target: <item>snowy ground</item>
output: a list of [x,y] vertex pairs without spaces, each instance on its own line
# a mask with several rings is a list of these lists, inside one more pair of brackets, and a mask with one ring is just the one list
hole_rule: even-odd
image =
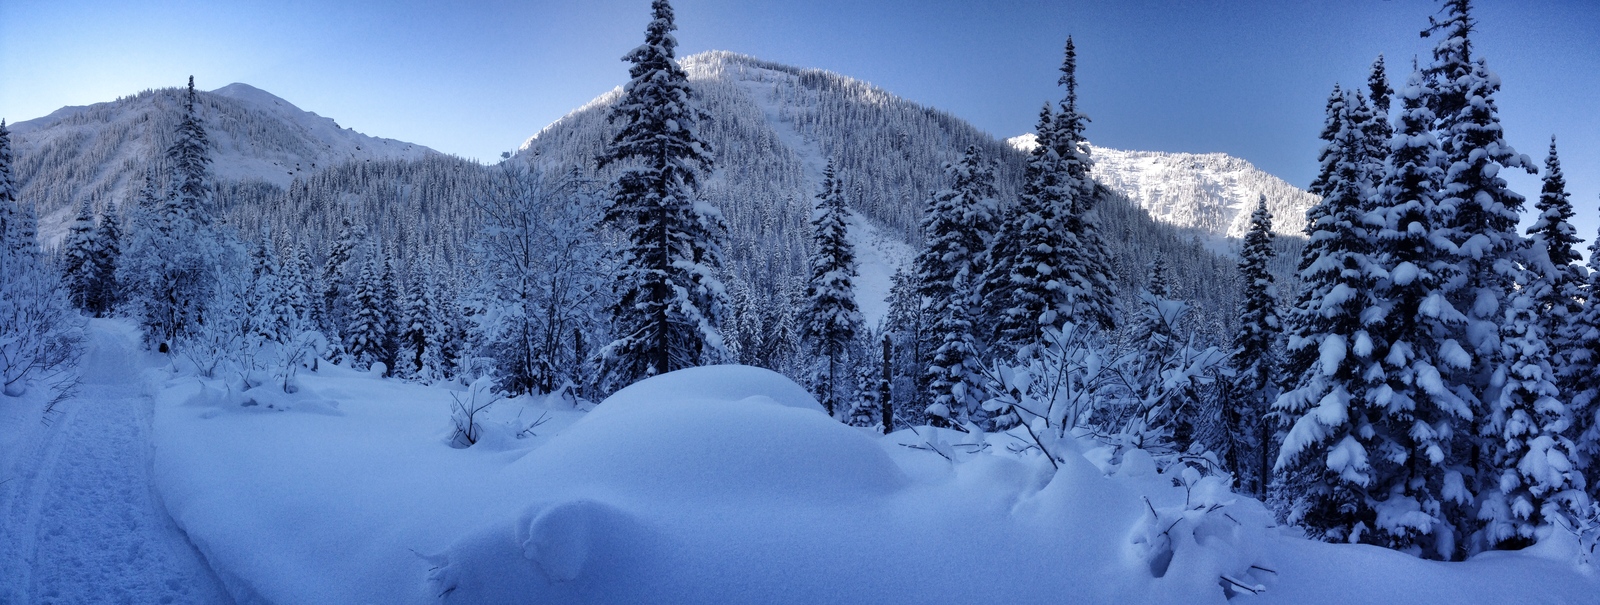
[[[1059,471],[1006,435],[990,434],[981,443],[957,432],[901,431],[886,437],[836,423],[796,384],[765,370],[729,365],[676,372],[629,387],[588,412],[557,398],[504,400],[491,407],[483,440],[466,450],[449,447],[449,401],[466,389],[418,386],[332,366],[302,377],[298,393],[229,390],[227,380],[201,380],[149,368],[126,324],[93,323],[90,386],[49,431],[12,431],[1,452],[24,451],[5,471],[18,478],[0,487],[5,533],[0,549],[4,602],[226,602],[218,581],[239,602],[304,603],[1210,603],[1593,604],[1600,582],[1557,539],[1533,552],[1493,553],[1466,563],[1433,563],[1379,548],[1311,543],[1278,526],[1255,500],[1233,496],[1215,479],[1158,471],[1143,452],[1127,452],[1116,462],[1088,441],[1069,446]],[[1266,592],[1225,598],[1222,575]]]
[[40,402],[26,400],[0,409],[5,416],[0,443],[6,456],[0,476],[0,556],[0,603],[225,603],[232,602],[193,547],[171,521],[153,489],[151,434],[152,401],[140,392],[144,357],[133,349],[138,337],[122,324],[94,322],[80,397],[62,403],[49,426],[39,422]]

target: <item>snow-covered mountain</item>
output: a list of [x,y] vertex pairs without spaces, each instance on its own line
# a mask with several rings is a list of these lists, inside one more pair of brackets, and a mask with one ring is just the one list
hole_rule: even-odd
[[[77,206],[87,201],[100,208],[111,207],[132,196],[142,184],[145,170],[158,166],[181,109],[181,89],[149,90],[108,103],[63,108],[47,116],[11,125],[22,197],[34,201],[41,217],[41,231],[47,238],[59,235]],[[415,144],[363,135],[252,86],[236,83],[199,95],[201,115],[213,144],[213,176],[219,183],[259,181],[286,188],[293,180],[342,162],[393,159],[418,159],[438,152]]]
[[[1257,168],[1248,161],[1222,153],[1195,154],[1121,150],[1095,146],[1091,149],[1095,164],[1092,174],[1098,182],[1134,201],[1155,219],[1179,227],[1199,229],[1212,235],[1233,238],[1241,237],[1248,231],[1250,214],[1260,196],[1265,195],[1274,219],[1274,230],[1281,234],[1299,236],[1303,229],[1305,212],[1318,201],[1317,197]],[[1022,151],[1030,151],[1037,145],[1035,135],[1030,133],[1007,139],[1008,143]]]
[[[754,290],[784,296],[804,279],[808,221],[823,167],[830,158],[837,166],[848,200],[858,217],[853,226],[863,278],[857,283],[857,297],[871,324],[883,311],[889,276],[920,246],[922,209],[929,195],[948,184],[941,166],[958,158],[970,144],[978,146],[995,165],[1002,204],[1012,201],[1021,184],[1026,154],[951,114],[911,102],[868,83],[822,70],[797,68],[724,51],[710,51],[681,59],[710,119],[700,124],[701,134],[715,148],[716,170],[705,182],[704,196],[723,210],[731,226],[729,254],[737,289],[746,281]],[[1231,288],[1217,288],[1233,279],[1233,261],[1205,251],[1194,230],[1176,228],[1153,220],[1111,187],[1096,210],[1116,260],[1123,292],[1137,292],[1143,283],[1147,264],[1158,255],[1181,265],[1174,270],[1178,290],[1223,324],[1222,310],[1231,306]],[[612,131],[604,116],[620,91],[603,94],[529,138],[515,158],[554,168],[584,165],[603,148]]]

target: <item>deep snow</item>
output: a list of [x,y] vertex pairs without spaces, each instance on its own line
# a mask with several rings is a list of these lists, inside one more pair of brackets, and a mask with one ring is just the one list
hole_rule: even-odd
[[[483,440],[468,449],[450,447],[449,402],[465,388],[408,384],[334,366],[303,375],[295,394],[273,396],[148,366],[129,325],[98,320],[91,325],[90,385],[80,406],[59,418],[52,442],[29,450],[27,489],[4,485],[7,536],[24,535],[39,548],[4,541],[7,602],[219,602],[216,582],[149,495],[149,482],[236,601],[285,603],[958,603],[1224,603],[1223,575],[1267,592],[1237,595],[1239,603],[1591,603],[1600,586],[1592,570],[1573,565],[1570,546],[1558,538],[1529,552],[1491,553],[1465,563],[1429,562],[1376,547],[1316,544],[1274,525],[1263,506],[1193,472],[1158,473],[1149,456],[1134,449],[1115,457],[1089,439],[1065,445],[1060,471],[1007,434],[972,435],[922,428],[881,436],[828,419],[808,393],[776,373],[740,365],[672,372],[629,387],[588,412],[561,398],[519,398],[491,406]],[[141,387],[156,395],[153,431],[141,424]],[[155,444],[154,474],[137,461]]]

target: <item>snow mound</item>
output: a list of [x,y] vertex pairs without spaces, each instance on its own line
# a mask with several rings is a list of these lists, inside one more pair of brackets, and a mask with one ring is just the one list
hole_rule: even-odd
[[828,417],[802,388],[772,371],[752,367],[727,365],[685,369],[648,379],[622,390],[555,438],[507,470],[516,483],[549,486],[559,492],[624,494],[654,501],[664,498],[682,499],[779,498],[840,502],[889,493],[907,481],[892,460],[867,436]]
[[783,406],[820,411],[824,409],[807,391],[779,373],[762,368],[740,365],[718,365],[688,368],[649,378],[624,388],[603,401],[598,409],[613,410],[620,408],[667,402],[696,401],[736,401],[755,396],[764,396]]

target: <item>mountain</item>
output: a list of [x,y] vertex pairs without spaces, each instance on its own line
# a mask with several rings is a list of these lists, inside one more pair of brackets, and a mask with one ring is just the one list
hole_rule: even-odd
[[[837,167],[856,218],[851,229],[861,263],[856,293],[870,324],[882,315],[889,276],[920,247],[922,208],[931,194],[948,184],[941,166],[958,159],[968,146],[977,146],[996,167],[1001,202],[1008,205],[1020,188],[1026,154],[953,115],[906,100],[871,84],[822,70],[798,68],[724,51],[710,51],[681,59],[710,119],[699,124],[701,135],[714,147],[716,167],[704,184],[703,196],[722,210],[730,223],[729,259],[735,290],[746,287],[778,297],[761,303],[772,305],[804,284],[808,221],[823,167],[830,158]],[[1202,232],[1159,223],[1117,190],[1106,187],[1095,212],[1116,258],[1119,282],[1127,306],[1142,286],[1148,264],[1158,255],[1174,266],[1177,291],[1194,300],[1201,311],[1199,322],[1224,330],[1231,307],[1232,289],[1216,287],[1233,281],[1233,261],[1205,250]],[[602,95],[531,136],[513,159],[556,170],[588,165],[614,131],[604,117],[621,92],[619,88]]]
[[[1248,231],[1250,215],[1260,195],[1266,195],[1275,233],[1299,237],[1303,232],[1305,212],[1318,201],[1317,197],[1257,168],[1248,161],[1222,153],[1198,154],[1119,150],[1095,146],[1091,148],[1095,164],[1092,174],[1098,182],[1132,200],[1158,220],[1178,227],[1196,229],[1217,237],[1240,238]],[[1034,133],[1006,139],[1011,146],[1026,152],[1037,146]]]
[[[182,88],[149,90],[111,102],[63,108],[47,116],[11,125],[22,198],[34,200],[41,218],[41,232],[49,239],[60,236],[78,205],[88,201],[98,208],[113,207],[137,193],[147,169],[159,169],[182,105]],[[420,145],[363,135],[257,88],[237,83],[199,94],[199,110],[213,145],[212,174],[217,182],[261,182],[285,189],[293,181],[335,164],[394,159],[414,160],[438,153]]]

